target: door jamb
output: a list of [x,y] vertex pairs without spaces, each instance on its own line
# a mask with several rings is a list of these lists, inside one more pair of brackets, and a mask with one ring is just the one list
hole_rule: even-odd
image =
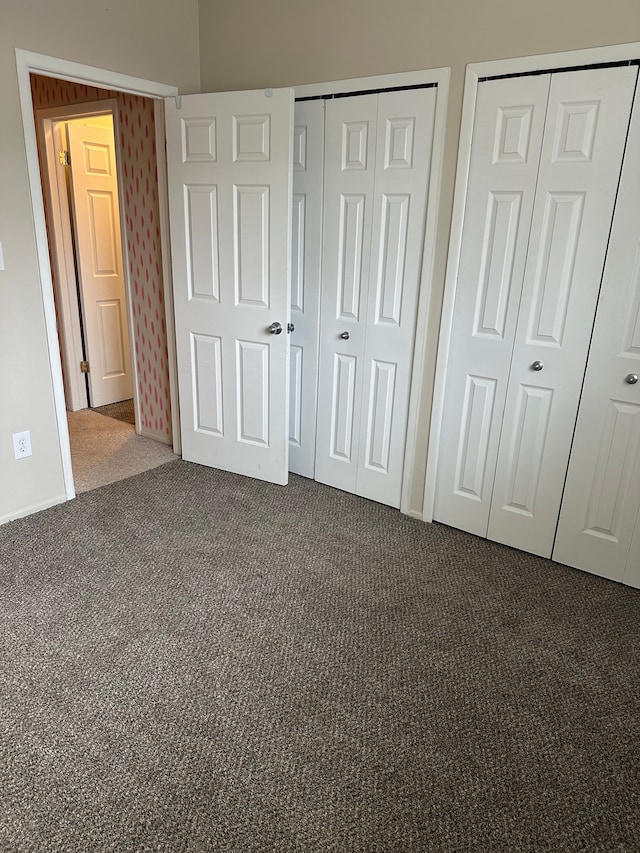
[[450,352],[454,310],[471,156],[471,146],[479,83],[482,78],[512,74],[525,74],[605,63],[633,61],[640,58],[640,42],[549,54],[467,64],[466,71],[453,207],[437,356],[425,480],[422,519],[429,522],[433,520],[438,459],[444,409],[445,386]]
[[436,85],[436,101],[427,205],[415,330],[402,483],[400,512],[422,519],[422,514],[411,509],[411,498],[420,426],[418,419],[423,383],[426,376],[432,375],[435,369],[435,363],[431,358],[427,359],[427,329],[437,325],[439,307],[432,284],[435,255],[436,235],[439,216],[449,84],[451,69],[445,67],[435,69],[373,76],[321,83],[307,84],[294,87],[296,98],[355,92],[366,90],[425,85]]
[[[178,95],[177,87],[16,48],[15,52],[20,103],[21,107],[31,201],[33,214],[47,342],[66,498],[71,500],[75,495],[60,354],[58,341],[52,279],[44,212],[43,189],[40,177],[35,121],[30,82],[31,73],[114,90],[156,99]],[[178,406],[178,399],[172,395],[171,403],[172,413]],[[169,357],[170,373],[175,362],[175,353]],[[161,221],[166,215],[161,204],[160,209]],[[163,246],[163,255],[168,250]],[[165,293],[168,284],[165,278]]]

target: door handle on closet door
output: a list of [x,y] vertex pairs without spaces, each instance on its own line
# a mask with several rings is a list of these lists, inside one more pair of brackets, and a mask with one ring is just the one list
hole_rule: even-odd
[[350,333],[347,331],[345,331],[341,333],[339,337],[344,340],[349,340],[350,336]]
[[633,373],[629,373],[625,378],[626,383],[632,385],[636,384],[638,381],[638,375]]
[[531,369],[537,372],[541,371],[542,370],[544,366],[542,361],[536,360],[531,365]]

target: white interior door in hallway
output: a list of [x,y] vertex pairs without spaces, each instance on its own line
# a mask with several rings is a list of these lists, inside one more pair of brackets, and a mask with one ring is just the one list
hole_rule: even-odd
[[69,121],[66,126],[70,158],[69,172],[77,270],[81,301],[85,349],[90,368],[88,374],[90,404],[93,408],[133,397],[133,382],[125,286],[113,125],[112,117],[107,116]]
[[479,87],[447,380],[436,490],[434,519],[546,557],[551,555],[626,139],[637,68],[617,67],[483,81]]
[[326,103],[325,138],[323,246],[315,478],[319,481],[395,507],[400,506],[416,318],[420,282],[434,127],[436,91],[435,87],[336,98]]
[[634,108],[600,297],[553,554],[554,560],[638,587],[640,582],[640,97],[637,93]]
[[288,479],[289,390],[287,328],[289,320],[292,187],[293,89],[182,96],[179,107],[173,98],[166,101],[167,160],[181,425],[184,459],[282,484]]

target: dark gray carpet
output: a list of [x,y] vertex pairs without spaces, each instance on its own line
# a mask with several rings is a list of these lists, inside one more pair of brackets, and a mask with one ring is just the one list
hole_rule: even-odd
[[286,489],[178,462],[80,496],[76,501],[0,527],[0,574],[2,585],[0,716],[2,747],[0,843],[1,851],[112,851],[118,853],[205,851],[332,853],[535,851],[640,851],[638,760],[640,721],[638,688],[640,595],[635,591],[450,529],[413,521],[391,510],[297,477]]
[[114,403],[99,407],[94,407],[93,411],[99,414],[130,424],[135,425],[134,401],[131,399]]

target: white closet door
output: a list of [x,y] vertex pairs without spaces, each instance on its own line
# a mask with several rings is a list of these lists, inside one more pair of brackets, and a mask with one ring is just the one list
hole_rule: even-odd
[[632,385],[634,376],[640,376],[640,100],[636,99],[600,298],[553,555],[554,560],[610,578],[640,585],[640,528],[637,521],[640,508],[640,381]]
[[375,187],[368,305],[366,311],[366,331],[363,364],[364,378],[359,428],[359,443],[356,494],[396,507],[400,505],[416,315],[421,271],[436,99],[436,89],[428,89],[381,93],[378,102]]
[[496,470],[488,532],[488,538],[543,556],[551,555],[610,228],[637,72],[635,66],[560,73],[552,77],[532,226]]
[[479,85],[449,361],[435,499],[434,519],[486,537],[500,432],[532,216],[550,78],[546,75],[483,82]]
[[[172,99],[166,100],[168,178],[181,426],[184,459],[284,485],[288,477],[288,426],[289,366],[286,327],[289,319],[292,189],[293,89],[276,89],[268,94],[263,91],[183,96],[180,110]],[[280,335],[269,332],[273,322],[282,326]]]
[[378,95],[334,99],[327,103],[325,121],[324,251],[319,362],[317,435],[315,479],[346,491],[355,492],[356,486],[359,434],[358,421],[361,405],[373,206]]
[[322,212],[324,141],[324,101],[316,100],[296,103],[293,155],[293,184],[291,320],[295,328],[290,338],[289,471],[311,478],[314,478],[317,404],[318,345],[322,256]]

